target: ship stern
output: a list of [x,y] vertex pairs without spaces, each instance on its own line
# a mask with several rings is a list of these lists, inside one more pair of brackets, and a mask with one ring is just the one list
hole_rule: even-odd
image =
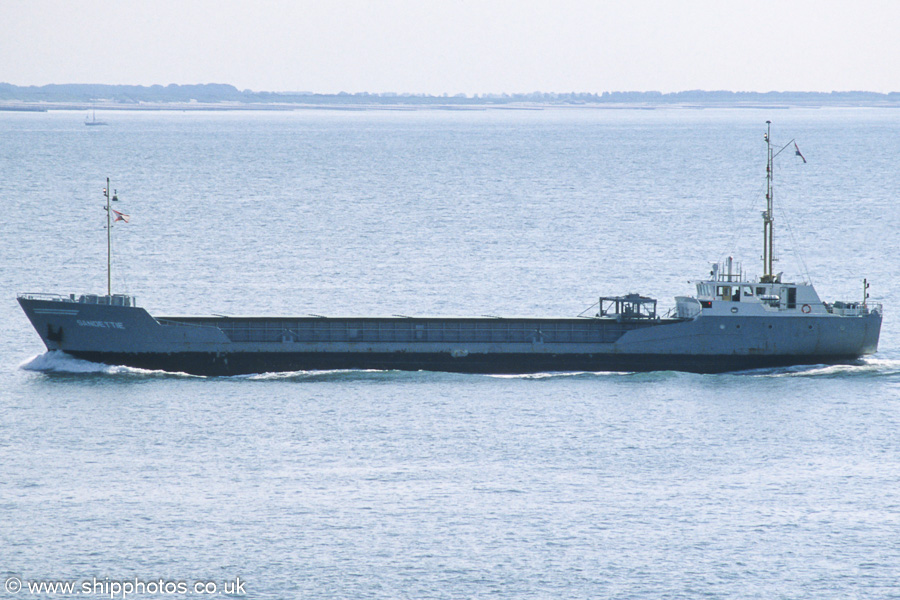
[[882,322],[882,307],[879,305],[870,311],[866,315],[862,317],[865,321],[865,329],[861,353],[863,355],[870,355],[876,353],[879,341]]

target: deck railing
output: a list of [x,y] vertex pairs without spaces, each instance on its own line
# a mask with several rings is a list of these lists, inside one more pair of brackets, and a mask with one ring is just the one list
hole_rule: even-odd
[[55,301],[64,302],[75,302],[75,295],[71,294],[67,296],[65,295],[53,293],[33,293],[29,292],[27,293],[19,293],[18,298],[33,300]]
[[19,293],[18,297],[24,299],[61,302],[74,303],[106,305],[129,307],[136,306],[136,301],[134,297],[124,294],[103,295],[89,294],[82,294],[77,296],[74,294],[65,295],[53,293]]
[[855,316],[865,316],[869,314],[876,313],[883,316],[883,305],[880,303],[869,303],[865,304],[853,302],[841,302],[840,301],[825,305],[829,313],[837,315],[850,317]]

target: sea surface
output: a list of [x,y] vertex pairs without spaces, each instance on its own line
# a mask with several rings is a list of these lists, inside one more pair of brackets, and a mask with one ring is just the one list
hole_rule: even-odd
[[[123,582],[145,584],[128,598],[159,598],[150,581],[261,599],[530,598],[899,598],[900,586],[900,113],[896,109],[608,109],[231,112],[102,112],[106,127],[85,127],[83,112],[0,113],[0,598],[64,597],[28,592],[35,582],[67,581],[94,586],[76,597],[123,597]],[[879,352],[855,365],[792,368],[719,375],[588,373],[493,376],[413,372],[303,372],[209,379],[93,364],[46,352],[15,300],[19,292],[106,293],[106,235],[103,190],[108,176],[130,223],[113,227],[113,292],[133,294],[152,314],[381,315],[577,315],[603,295],[637,292],[658,298],[664,311],[717,261],[732,255],[751,277],[761,272],[767,119],[781,153],[776,160],[776,253],[786,280],[813,280],[823,300],[861,300],[866,277],[872,301],[886,306]],[[793,138],[809,162],[795,156]]]

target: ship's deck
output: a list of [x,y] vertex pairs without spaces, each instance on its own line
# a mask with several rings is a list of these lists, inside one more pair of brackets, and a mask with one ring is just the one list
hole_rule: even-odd
[[629,331],[678,321],[653,319],[619,320],[615,318],[451,318],[431,317],[415,318],[393,317],[341,318],[193,317],[161,317],[156,320],[164,325],[190,325],[219,328],[233,342],[386,342],[407,343],[426,342],[511,343],[613,343]]

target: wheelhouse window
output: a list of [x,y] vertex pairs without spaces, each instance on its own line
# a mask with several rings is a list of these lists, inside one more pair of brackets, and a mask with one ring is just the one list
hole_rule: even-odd
[[702,296],[713,296],[713,286],[708,284],[698,284],[698,294]]

